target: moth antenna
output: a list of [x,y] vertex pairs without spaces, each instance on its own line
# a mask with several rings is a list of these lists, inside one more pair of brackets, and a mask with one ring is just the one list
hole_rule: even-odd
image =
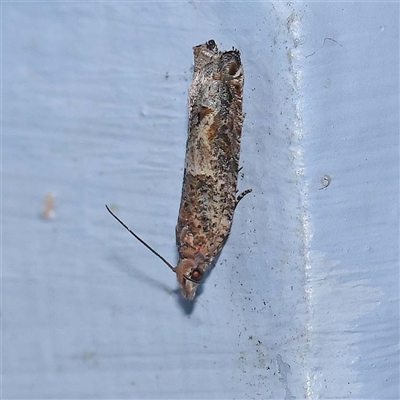
[[105,206],[111,215],[126,229],[140,242],[148,249],[154,254],[162,260],[171,270],[175,272],[175,268],[162,256],[150,246],[142,239],[135,233],[123,222],[112,212],[108,206],[109,205],[105,205]]

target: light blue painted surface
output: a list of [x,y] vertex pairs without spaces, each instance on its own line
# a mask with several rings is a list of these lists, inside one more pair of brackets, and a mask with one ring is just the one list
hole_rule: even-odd
[[[325,4],[193,3],[2,3],[2,104],[3,108],[2,397],[11,399],[88,398],[215,398],[399,398],[399,288],[398,183],[399,5],[394,3]],[[240,48],[245,68],[245,119],[241,161],[244,168],[240,188],[254,188],[237,210],[231,236],[192,311],[181,305],[174,275],[119,226],[106,212],[104,203],[113,204],[122,218],[173,263],[176,259],[174,231],[180,196],[186,135],[186,97],[191,76],[192,46],[214,37],[221,49]],[[40,219],[43,197],[51,191],[56,197],[55,220]],[[322,190],[321,178],[330,176],[331,184]]]

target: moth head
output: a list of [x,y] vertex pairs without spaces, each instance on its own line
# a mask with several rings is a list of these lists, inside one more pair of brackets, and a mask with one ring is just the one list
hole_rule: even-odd
[[180,285],[183,297],[189,300],[193,300],[196,292],[197,286],[202,282],[204,275],[204,268],[198,265],[200,264],[194,260],[190,259],[181,259],[178,264],[175,270],[179,284]]

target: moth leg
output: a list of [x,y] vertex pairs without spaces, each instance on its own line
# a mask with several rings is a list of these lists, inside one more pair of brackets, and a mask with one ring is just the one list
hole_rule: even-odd
[[243,168],[243,166],[239,167],[237,172],[239,173]]
[[252,188],[244,190],[242,193],[240,193],[236,200],[236,204],[235,208],[239,203],[240,201],[248,194],[252,192]]

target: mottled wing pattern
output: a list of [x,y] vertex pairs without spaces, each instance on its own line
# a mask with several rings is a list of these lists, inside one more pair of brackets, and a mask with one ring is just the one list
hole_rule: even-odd
[[[229,234],[236,205],[236,198],[241,131],[243,121],[242,106],[243,70],[238,49],[220,53],[214,41],[210,41],[204,44],[194,47],[195,62],[193,79],[189,92],[188,106],[189,110],[189,127],[181,202],[176,230],[176,239],[180,258],[176,271],[185,297],[193,298],[196,285],[192,275],[194,270],[201,278],[221,249]],[[190,286],[186,292],[185,286]]]

